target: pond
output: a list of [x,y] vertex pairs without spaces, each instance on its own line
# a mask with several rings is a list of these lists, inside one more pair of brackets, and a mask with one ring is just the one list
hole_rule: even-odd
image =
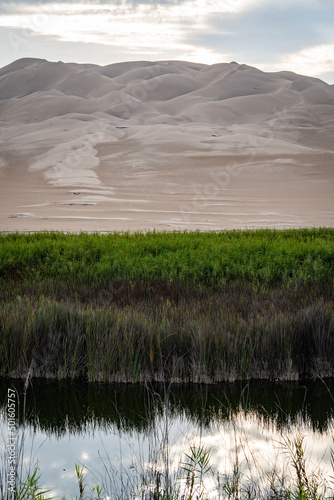
[[[24,468],[38,466],[43,488],[52,488],[51,496],[73,498],[80,496],[75,464],[82,468],[86,495],[96,485],[105,485],[100,498],[116,497],[127,498],[131,495],[144,498],[152,492],[167,485],[185,492],[192,488],[199,498],[212,496],[229,497],[236,483],[251,499],[272,488],[283,488],[290,480],[296,483],[296,469],[292,460],[297,457],[299,439],[303,436],[302,448],[305,452],[306,474],[310,480],[314,474],[319,484],[332,486],[330,476],[334,474],[331,464],[331,450],[334,433],[334,380],[285,383],[273,382],[243,382],[214,385],[121,385],[77,383],[62,381],[32,380],[24,398],[24,382],[17,380],[0,380],[1,436],[3,451],[8,441],[7,403],[9,388],[15,391],[15,417],[18,428],[16,454],[22,451]],[[3,477],[5,455],[3,453],[1,466]]]

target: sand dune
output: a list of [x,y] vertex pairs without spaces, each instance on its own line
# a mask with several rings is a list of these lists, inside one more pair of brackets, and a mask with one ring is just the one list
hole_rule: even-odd
[[102,67],[92,64],[56,63],[30,58],[16,61],[0,70],[0,230],[37,230],[46,229],[102,231],[145,229],[214,229],[256,227],[334,226],[334,87],[317,79],[289,72],[269,73],[238,63],[207,65],[180,61],[136,62],[117,63]]

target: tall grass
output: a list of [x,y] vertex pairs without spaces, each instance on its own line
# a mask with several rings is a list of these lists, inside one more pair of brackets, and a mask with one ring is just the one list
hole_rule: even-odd
[[315,375],[334,376],[334,229],[276,230],[212,232],[111,234],[107,235],[46,233],[0,235],[0,375],[22,377],[31,365],[33,376],[85,379],[91,381],[116,381],[133,382],[159,380],[203,382],[255,378],[295,379]]

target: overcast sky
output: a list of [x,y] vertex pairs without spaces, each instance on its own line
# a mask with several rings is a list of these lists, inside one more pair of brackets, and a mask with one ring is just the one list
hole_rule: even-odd
[[74,0],[55,2],[50,0],[39,2],[32,0],[0,0],[0,68],[22,57],[44,58],[53,61],[94,63],[104,65],[119,61],[146,60],[169,60],[173,59],[200,62],[209,64],[234,61],[254,66],[265,71],[291,70],[303,74],[320,77],[329,83],[334,83],[334,0],[120,0],[113,1],[101,0],[81,2]]

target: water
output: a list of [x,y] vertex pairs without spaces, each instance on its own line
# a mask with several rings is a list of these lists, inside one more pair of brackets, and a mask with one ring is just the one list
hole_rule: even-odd
[[266,474],[275,469],[286,475],[293,475],[293,471],[283,470],[291,462],[286,439],[293,439],[302,432],[310,471],[321,469],[326,480],[333,474],[330,463],[330,449],[334,432],[334,381],[316,381],[305,383],[237,383],[212,386],[143,386],[71,383],[66,382],[35,381],[29,386],[24,403],[23,382],[1,380],[0,385],[0,400],[2,404],[2,422],[1,427],[2,445],[6,444],[6,408],[8,387],[17,390],[16,418],[21,437],[24,429],[24,465],[38,464],[43,485],[59,498],[66,493],[67,498],[75,498],[79,493],[75,464],[83,466],[87,491],[96,484],[105,484],[109,492],[117,493],[121,497],[124,492],[139,481],[142,487],[144,474],[148,483],[148,471],[151,467],[165,474],[165,463],[169,464],[170,479],[184,486],[185,480],[180,479],[180,463],[183,470],[192,445],[196,451],[203,445],[203,450],[210,450],[210,471],[206,476],[206,488],[208,492],[215,481],[217,469],[226,478],[233,475],[233,468],[237,462],[245,481],[258,486],[268,481]]

